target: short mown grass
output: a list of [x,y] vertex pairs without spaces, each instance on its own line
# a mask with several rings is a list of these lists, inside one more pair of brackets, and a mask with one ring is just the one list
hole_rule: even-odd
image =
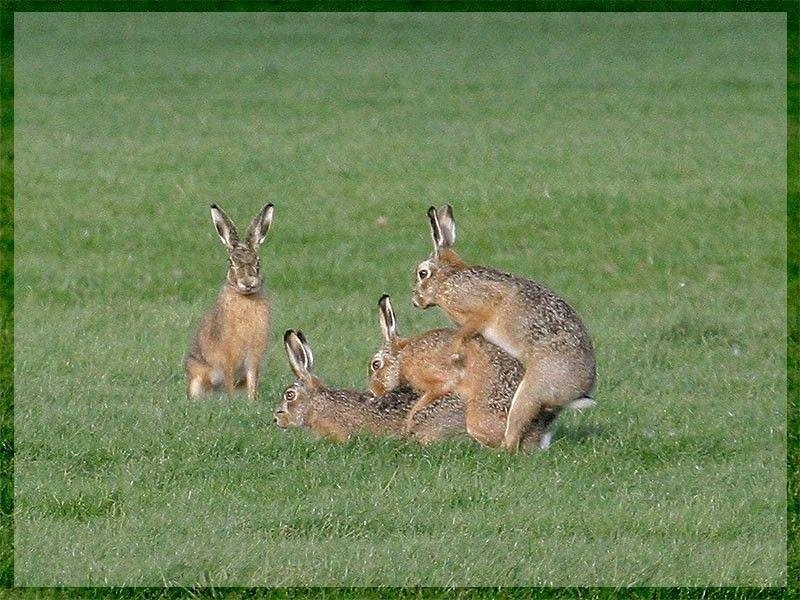
[[[15,584],[20,585],[781,585],[786,577],[786,414],[785,17],[765,14],[27,14],[17,14],[15,36],[15,445]],[[425,209],[446,202],[454,204],[462,257],[538,279],[570,299],[593,333],[600,370],[596,410],[564,416],[549,452],[514,457],[461,440],[421,447],[405,441],[361,438],[342,446],[273,427],[271,413],[291,377],[279,339],[286,328],[303,328],[315,351],[319,374],[332,385],[364,387],[369,357],[379,343],[376,302],[384,291],[393,297],[402,333],[447,324],[440,310],[416,311],[408,303],[413,267],[430,251]],[[266,200],[276,203],[275,223],[261,256],[274,303],[273,329],[258,404],[226,397],[190,403],[184,396],[181,355],[224,275],[225,256],[211,225],[207,205],[216,201],[242,226]]]

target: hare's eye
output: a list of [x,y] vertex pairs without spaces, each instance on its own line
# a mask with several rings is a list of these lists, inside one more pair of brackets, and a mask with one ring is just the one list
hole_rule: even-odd
[[376,371],[381,368],[382,364],[382,361],[378,359],[372,361],[371,365],[372,371]]
[[426,269],[420,269],[418,272],[418,276],[420,280],[422,280],[426,279],[429,275],[429,271]]
[[290,389],[286,391],[284,395],[286,399],[290,401],[294,399],[296,395],[295,391]]

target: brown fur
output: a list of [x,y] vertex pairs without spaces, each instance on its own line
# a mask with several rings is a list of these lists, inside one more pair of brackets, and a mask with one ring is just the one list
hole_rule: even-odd
[[[381,311],[381,325],[384,335],[382,347],[371,359],[370,390],[377,394],[407,386],[422,393],[406,421],[406,430],[413,431],[416,425],[411,422],[416,410],[424,410],[428,403],[435,403],[442,395],[455,394],[465,400],[465,424],[467,433],[479,443],[495,448],[503,443],[507,416],[513,395],[524,373],[521,363],[480,336],[469,339],[463,346],[459,355],[453,355],[453,347],[460,333],[455,329],[435,329],[406,339],[397,335],[395,317],[388,297],[384,296],[379,304]],[[541,435],[550,428],[558,411],[551,411],[528,426],[522,440],[523,449],[528,450],[536,446]]]
[[[289,330],[284,337],[287,355],[297,380],[284,391],[278,408],[275,413],[275,422],[280,428],[301,427],[312,431],[321,437],[343,442],[360,433],[368,433],[379,436],[405,437],[404,425],[407,413],[418,397],[417,393],[405,386],[379,396],[362,391],[327,388],[324,383],[312,374],[313,360],[310,349],[300,333]],[[415,430],[410,437],[422,443],[443,439],[464,431],[464,408],[462,399],[451,395],[430,408],[415,415]]]
[[265,238],[272,220],[273,206],[267,203],[251,223],[244,242],[240,242],[234,225],[216,205],[212,205],[212,217],[219,236],[229,253],[229,266],[223,286],[214,305],[205,315],[185,357],[184,366],[186,376],[187,396],[194,398],[210,391],[221,390],[230,393],[237,389],[246,388],[249,401],[257,397],[259,373],[262,359],[267,347],[270,316],[270,304],[264,289],[259,267],[258,248]]
[[221,390],[229,393],[242,386],[246,387],[250,401],[255,399],[261,360],[267,348],[270,313],[270,303],[264,292],[247,295],[242,295],[233,290],[226,284],[222,289],[213,307],[204,317],[197,333],[193,339],[185,361],[187,380],[187,394],[195,398],[198,393],[192,393],[192,382],[199,379],[202,383],[202,392]]
[[589,334],[578,315],[567,302],[545,287],[533,281],[486,267],[466,265],[451,248],[456,238],[451,206],[438,209],[431,207],[428,212],[434,243],[434,253],[418,267],[417,280],[412,299],[416,307],[440,306],[460,327],[460,334],[452,349],[456,352],[476,334],[480,334],[522,362],[526,371],[512,401],[504,437],[504,446],[512,452],[517,450],[528,426],[542,410],[557,410],[590,394],[594,386],[596,371],[594,354]]

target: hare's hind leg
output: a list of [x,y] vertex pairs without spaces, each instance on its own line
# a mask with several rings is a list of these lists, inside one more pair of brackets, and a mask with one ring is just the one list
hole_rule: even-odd
[[[528,368],[513,397],[507,420],[503,446],[507,450],[513,453],[517,451],[523,438],[537,418],[541,416],[541,411],[546,407],[560,407],[567,403],[573,393],[567,386],[559,385],[560,373],[537,365]],[[543,435],[547,435],[547,428],[537,428],[530,432],[531,442],[539,443]]]
[[212,368],[206,363],[193,358],[187,358],[185,362],[185,366],[187,386],[186,392],[188,398],[195,399],[212,390],[214,386],[212,379]]
[[475,402],[468,403],[466,414],[466,428],[467,434],[479,443],[485,446],[495,448],[502,444],[504,437],[505,424],[501,416],[490,410],[489,407]]
[[530,423],[539,412],[543,404],[542,390],[533,377],[533,373],[529,370],[521,381],[512,401],[507,420],[503,444],[503,448],[513,453],[517,452],[522,438]]
[[522,438],[520,446],[523,452],[527,453],[537,449],[545,450],[549,448],[554,432],[555,426],[555,422],[559,414],[559,410],[548,407],[540,411],[536,419],[530,424],[528,429]]
[[482,387],[475,377],[470,378],[472,384],[469,388],[459,390],[467,400],[467,405],[465,418],[467,434],[478,443],[491,448],[496,448],[503,443],[503,438],[506,426],[506,421],[503,414],[496,410],[492,410],[489,405],[488,391]]

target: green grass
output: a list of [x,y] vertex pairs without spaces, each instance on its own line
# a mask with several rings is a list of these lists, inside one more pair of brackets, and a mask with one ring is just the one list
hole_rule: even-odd
[[[15,583],[19,585],[628,585],[782,585],[786,575],[786,411],[785,18],[766,14],[490,15],[23,14],[16,17],[15,46],[15,393]],[[413,267],[430,251],[425,208],[444,202],[454,203],[462,257],[541,280],[570,300],[593,332],[599,364],[598,408],[562,419],[549,452],[513,457],[462,440],[422,447],[399,441],[363,438],[342,446],[274,428],[270,413],[291,376],[279,341],[284,328],[303,328],[315,351],[319,374],[332,385],[364,387],[369,357],[379,344],[376,303],[383,292],[392,294],[402,333],[447,324],[441,311],[415,311],[409,301]],[[274,226],[261,254],[275,307],[272,338],[258,404],[223,397],[187,403],[180,364],[187,342],[222,281],[226,260],[206,207],[216,201],[241,225],[268,199],[277,205]]]

